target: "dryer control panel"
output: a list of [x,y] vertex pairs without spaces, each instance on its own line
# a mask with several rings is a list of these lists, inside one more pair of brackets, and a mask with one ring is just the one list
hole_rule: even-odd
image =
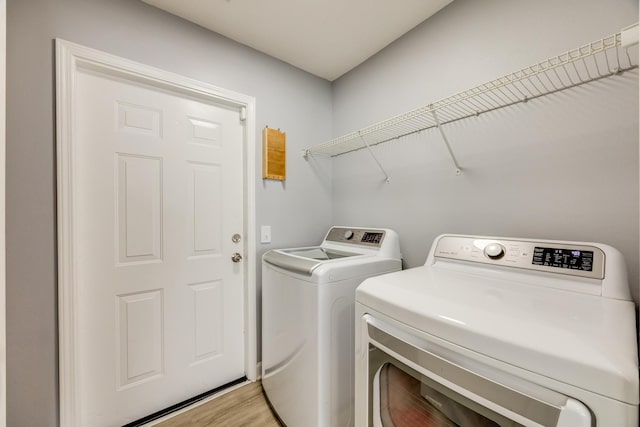
[[604,279],[605,254],[599,247],[589,245],[549,241],[498,239],[479,237],[457,236],[442,236],[438,241],[434,253],[435,257],[452,259],[533,270],[599,279]]

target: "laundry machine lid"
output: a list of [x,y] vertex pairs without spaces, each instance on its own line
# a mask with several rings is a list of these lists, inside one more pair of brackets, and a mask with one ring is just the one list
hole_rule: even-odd
[[635,310],[632,302],[546,287],[534,286],[520,280],[518,274],[497,270],[487,274],[476,274],[473,268],[461,269],[426,266],[368,279],[356,290],[356,301],[407,325],[508,364],[596,393],[632,404],[638,404],[638,368],[635,332]]
[[316,246],[270,250],[263,255],[263,262],[292,273],[313,278],[318,282],[335,281],[357,277],[363,277],[397,270],[401,268],[401,258],[398,235],[393,230],[381,228],[377,229],[354,227],[335,226],[330,228],[321,244]]
[[312,247],[284,249],[271,250],[264,254],[263,259],[266,262],[275,266],[291,271],[304,274],[310,276],[316,268],[317,268],[324,262],[364,255],[359,253],[327,249],[320,246]]

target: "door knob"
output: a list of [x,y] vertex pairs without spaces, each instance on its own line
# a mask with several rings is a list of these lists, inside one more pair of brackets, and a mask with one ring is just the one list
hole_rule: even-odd
[[240,254],[236,252],[231,256],[231,260],[235,263],[237,263],[241,261],[242,260],[242,256]]

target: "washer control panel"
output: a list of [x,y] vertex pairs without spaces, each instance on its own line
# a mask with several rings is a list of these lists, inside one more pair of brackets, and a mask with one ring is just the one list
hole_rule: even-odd
[[333,227],[329,231],[325,239],[327,241],[371,247],[381,247],[385,234],[385,230],[368,229]]
[[495,239],[480,237],[454,236],[442,236],[438,241],[434,253],[435,257],[512,267],[600,279],[604,278],[605,255],[603,251],[597,247],[588,245],[558,242],[527,240]]

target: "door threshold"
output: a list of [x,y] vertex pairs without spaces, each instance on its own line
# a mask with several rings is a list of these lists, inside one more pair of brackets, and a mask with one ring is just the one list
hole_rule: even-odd
[[242,377],[238,379],[226,384],[203,393],[159,411],[127,424],[122,427],[150,427],[201,405],[252,382],[245,377]]

